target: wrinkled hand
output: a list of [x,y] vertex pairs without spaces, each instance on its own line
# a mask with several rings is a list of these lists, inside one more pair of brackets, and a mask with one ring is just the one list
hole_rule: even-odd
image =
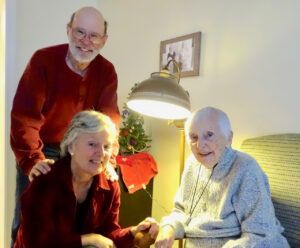
[[28,176],[30,181],[33,181],[35,177],[37,177],[41,175],[42,174],[47,174],[51,169],[51,167],[50,166],[54,164],[55,161],[52,159],[45,159],[37,162],[32,168]]
[[174,242],[175,236],[175,232],[173,228],[169,225],[165,225],[160,228],[159,233],[156,240],[155,244],[155,248],[172,248],[172,246]]
[[106,179],[112,181],[112,182],[117,181],[118,181],[119,177],[115,170],[113,166],[109,163],[106,168],[105,175]]
[[115,244],[114,243],[111,239],[105,237],[99,234],[96,234],[92,233],[90,234],[86,234],[81,236],[82,246],[85,247],[105,248],[116,248]]
[[131,228],[131,232],[134,237],[138,232],[142,231],[146,231],[147,230],[150,235],[151,238],[155,240],[156,237],[158,233],[159,229],[159,225],[155,219],[150,217],[147,217],[147,218],[138,224],[138,225]]

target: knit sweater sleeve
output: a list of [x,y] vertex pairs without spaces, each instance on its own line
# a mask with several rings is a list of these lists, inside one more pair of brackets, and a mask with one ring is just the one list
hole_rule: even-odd
[[45,82],[47,82],[45,70],[46,70],[41,58],[41,52],[37,51],[32,57],[23,74],[20,80],[14,99],[11,114],[11,147],[15,154],[18,164],[24,173],[28,175],[31,169],[36,162],[45,158],[44,154],[41,151],[43,144],[39,134],[40,129],[44,122],[44,117],[41,113],[46,96],[46,86]]
[[164,217],[161,222],[161,226],[168,225],[172,226],[174,228],[175,232],[175,239],[180,239],[184,238],[185,234],[185,227],[189,217],[186,210],[187,206],[186,205],[186,188],[190,188],[191,186],[191,182],[190,178],[192,178],[193,168],[192,169],[191,157],[186,163],[181,179],[181,183],[175,197],[174,202],[174,208],[171,213],[170,215]]
[[276,226],[276,219],[273,205],[271,201],[270,190],[267,178],[254,159],[244,169],[239,176],[239,180],[240,184],[236,188],[236,193],[233,197],[233,203],[236,214],[241,226],[241,237],[236,240],[230,240],[222,247],[224,248],[261,247],[277,247],[275,239],[278,234],[278,226]]

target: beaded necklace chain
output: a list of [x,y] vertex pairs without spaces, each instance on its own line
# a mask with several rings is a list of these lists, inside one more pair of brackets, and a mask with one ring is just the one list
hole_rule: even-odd
[[192,215],[194,211],[206,189],[211,179],[213,172],[213,168],[211,173],[209,177],[209,178],[206,183],[200,195],[194,205],[194,202],[196,193],[198,185],[199,177],[200,177],[201,167],[199,167],[198,175],[197,178],[192,198],[191,205],[189,213],[189,216],[188,223],[190,222]]

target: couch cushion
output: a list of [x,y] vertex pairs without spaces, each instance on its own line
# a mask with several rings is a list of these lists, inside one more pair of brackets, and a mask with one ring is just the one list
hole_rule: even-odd
[[274,204],[276,215],[285,229],[284,234],[292,247],[300,247],[300,134],[280,134],[276,135],[269,135],[245,140],[241,146],[241,150],[253,156],[258,162],[267,175],[268,176],[271,189],[272,199]]

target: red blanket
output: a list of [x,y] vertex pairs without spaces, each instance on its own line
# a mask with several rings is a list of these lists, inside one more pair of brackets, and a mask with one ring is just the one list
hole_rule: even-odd
[[121,170],[122,177],[125,184],[129,192],[129,193],[133,193],[138,190],[145,187],[149,182],[158,172],[157,166],[155,160],[150,154],[145,152],[135,154],[126,156],[117,156],[116,160]]

